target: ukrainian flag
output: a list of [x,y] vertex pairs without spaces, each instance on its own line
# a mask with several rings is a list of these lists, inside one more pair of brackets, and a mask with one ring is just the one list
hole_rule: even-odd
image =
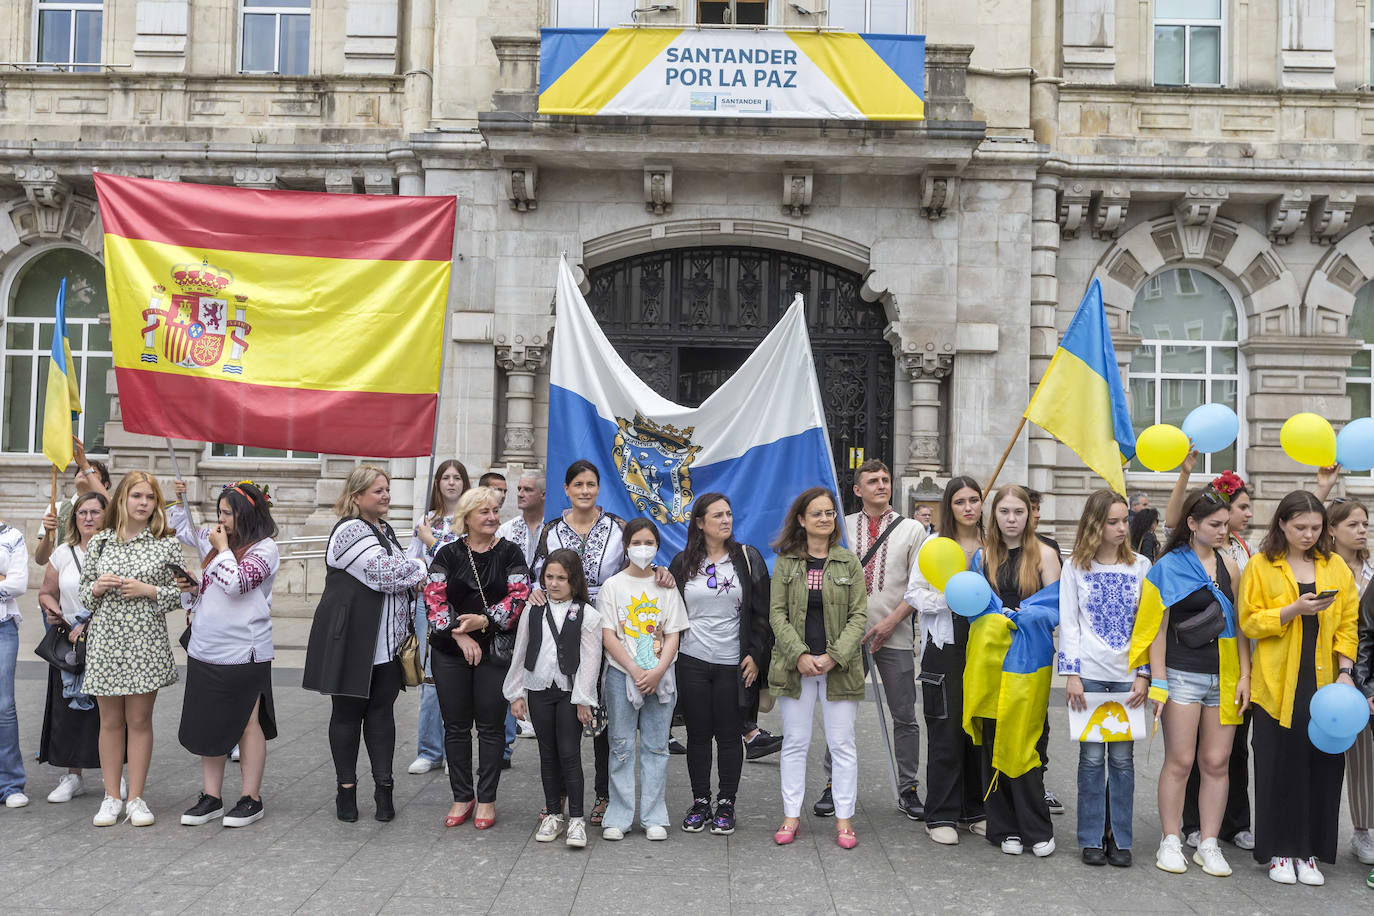
[[976,746],[983,742],[980,718],[994,719],[997,723],[992,767],[1013,779],[1043,764],[1036,749],[1042,733],[1049,699],[1055,650],[1052,634],[1059,622],[1059,585],[1057,581],[1028,597],[1011,616],[1002,614],[1002,603],[994,591],[988,610],[971,621],[964,676],[964,727]]
[[[1184,545],[1161,557],[1150,570],[1142,584],[1141,595],[1130,644],[1130,666],[1137,668],[1149,664],[1149,649],[1159,632],[1166,609],[1201,588],[1208,588],[1223,610],[1225,625],[1218,642],[1221,704],[1219,710],[1221,724],[1237,725],[1242,722],[1240,708],[1235,702],[1235,693],[1239,678],[1236,614],[1232,603],[1207,574],[1193,550]],[[1153,672],[1154,678],[1163,678],[1165,672]],[[1151,688],[1152,699],[1163,699]]]
[[1069,447],[1116,492],[1126,495],[1123,466],[1135,456],[1135,436],[1106,318],[1099,281],[1094,279],[1069,325],[1050,364],[1023,415]]
[[65,321],[66,278],[60,284],[56,306],[56,317],[47,382],[43,432],[43,453],[58,470],[64,470],[73,461],[73,423],[81,411],[79,385],[71,353]]

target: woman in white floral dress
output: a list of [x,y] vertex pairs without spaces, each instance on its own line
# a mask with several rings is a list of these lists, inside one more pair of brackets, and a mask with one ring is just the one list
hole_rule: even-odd
[[111,499],[102,530],[92,536],[80,584],[80,603],[91,611],[87,640],[87,657],[83,689],[97,699],[101,716],[100,751],[105,797],[93,823],[97,826],[115,825],[123,808],[118,787],[127,750],[128,763],[128,819],[136,826],[150,826],[155,820],[142,797],[153,747],[152,714],[158,690],[177,681],[177,671],[168,635],[166,614],[181,607],[171,567],[185,564],[184,556],[162,508],[162,493],[155,479],[145,471],[132,471],[121,480]]

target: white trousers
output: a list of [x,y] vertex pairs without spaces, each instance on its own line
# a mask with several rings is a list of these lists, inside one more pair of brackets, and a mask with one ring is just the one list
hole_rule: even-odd
[[820,704],[827,745],[832,759],[831,785],[836,818],[851,818],[856,806],[858,776],[856,744],[854,728],[859,704],[855,701],[831,701],[826,699],[826,676],[802,677],[800,699],[779,697],[777,701],[783,724],[784,738],[780,754],[781,788],[785,817],[800,817],[806,784],[807,753],[810,745],[815,705]]

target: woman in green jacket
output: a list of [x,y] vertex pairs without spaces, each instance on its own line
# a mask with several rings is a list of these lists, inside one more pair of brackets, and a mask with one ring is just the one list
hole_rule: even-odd
[[830,490],[819,486],[804,491],[792,504],[774,547],[778,555],[771,584],[770,621],[776,639],[769,671],[769,689],[777,696],[785,733],[779,764],[785,819],[773,838],[779,846],[793,843],[798,829],[806,781],[806,764],[815,705],[820,702],[827,744],[833,761],[832,782],[838,845],[849,850],[858,844],[851,822],[857,796],[857,759],[854,728],[859,702],[864,696],[864,675],[859,649],[867,621],[865,579],[857,556],[839,545],[838,504]]

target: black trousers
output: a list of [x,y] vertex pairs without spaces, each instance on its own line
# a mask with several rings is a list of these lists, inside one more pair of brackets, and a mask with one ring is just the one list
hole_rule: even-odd
[[[1249,741],[1253,708],[1244,713],[1241,725],[1236,728],[1228,768],[1229,785],[1227,802],[1219,833],[1219,839],[1231,840],[1238,832],[1252,830],[1251,807],[1249,795]],[[1186,786],[1182,827],[1184,838],[1191,832],[1200,830],[1200,819],[1198,801],[1200,782],[1200,771],[1195,760]]]
[[360,741],[366,744],[374,782],[385,785],[392,784],[395,738],[394,704],[403,685],[400,667],[393,660],[373,667],[368,698],[333,696],[328,733],[338,783],[342,785],[357,784],[356,770]]
[[577,707],[572,703],[570,692],[551,687],[546,690],[527,692],[527,704],[531,723],[534,727],[539,748],[541,776],[547,812],[556,813],[561,810],[560,794],[567,793],[569,817],[583,817],[585,786],[581,755],[582,725],[577,716]]
[[712,740],[716,746],[719,775],[719,800],[734,801],[737,795],[744,756],[738,686],[740,674],[736,666],[709,663],[680,653],[677,659],[678,705],[685,718],[687,734],[687,764],[694,798],[710,799]]
[[495,802],[505,745],[505,720],[508,704],[502,692],[508,666],[494,663],[486,655],[477,666],[471,666],[461,654],[435,651],[430,654],[431,668],[444,727],[445,751],[453,800],[460,803],[473,800],[472,735],[475,723],[478,747],[476,801],[486,804]]
[[980,750],[981,773],[984,786],[993,786],[994,777],[996,782],[986,801],[987,825],[987,838],[989,842],[1000,845],[1002,841],[1012,836],[1019,837],[1027,846],[1053,839],[1053,828],[1050,814],[1044,794],[1043,769],[1034,766],[1021,776],[1013,778],[993,770],[992,762],[995,739],[996,720],[980,718],[983,740]]
[[964,730],[962,723],[964,658],[968,631],[966,618],[956,617],[954,642],[938,649],[928,639],[921,661],[922,704],[928,743],[926,791],[926,822],[929,827],[953,826],[982,820],[985,816],[978,749]]

